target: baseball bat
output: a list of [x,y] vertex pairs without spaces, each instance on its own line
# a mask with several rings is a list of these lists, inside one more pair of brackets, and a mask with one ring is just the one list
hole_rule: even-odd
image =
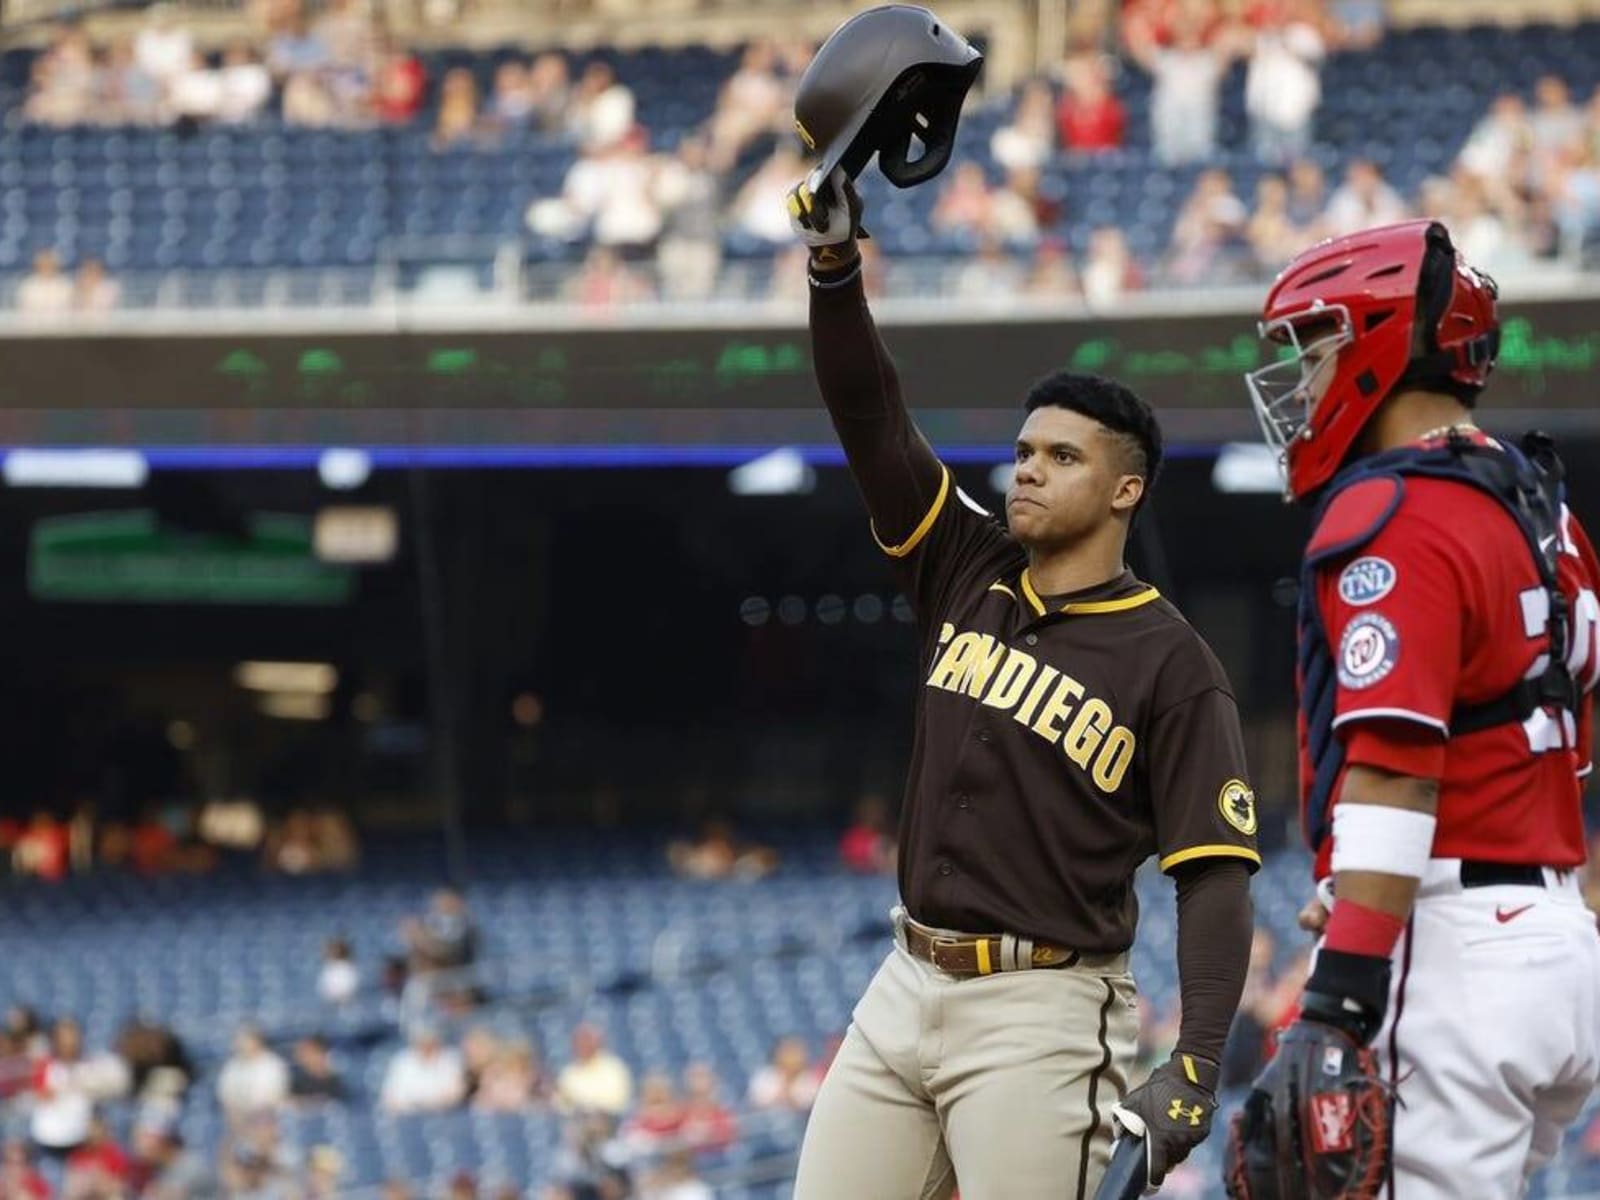
[[1125,1134],[1116,1141],[1111,1161],[1094,1196],[1094,1200],[1135,1200],[1142,1195],[1147,1184],[1148,1168],[1144,1138]]

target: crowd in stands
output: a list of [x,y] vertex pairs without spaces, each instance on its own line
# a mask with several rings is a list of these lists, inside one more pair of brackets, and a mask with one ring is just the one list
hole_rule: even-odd
[[[1349,160],[1329,179],[1309,154],[1322,93],[1321,68],[1330,52],[1366,49],[1381,37],[1381,7],[1349,0],[1131,0],[1120,7],[1086,4],[1091,20],[1075,19],[1075,44],[1056,69],[1022,85],[982,156],[960,161],[939,183],[932,228],[966,249],[944,277],[945,291],[976,301],[1025,295],[1106,305],[1139,288],[1260,282],[1315,238],[1417,213],[1446,219],[1469,257],[1493,274],[1576,253],[1600,223],[1600,93],[1575,99],[1555,75],[1538,80],[1531,100],[1507,93],[1483,117],[1448,175],[1427,179],[1415,195],[1400,195],[1373,161]],[[572,147],[575,156],[558,193],[527,196],[526,228],[534,236],[582,241],[590,248],[557,288],[540,296],[601,310],[642,300],[694,300],[715,294],[729,236],[771,247],[770,293],[781,300],[803,295],[803,257],[794,250],[782,196],[805,167],[790,126],[793,90],[812,49],[806,41],[754,41],[722,86],[710,115],[685,135],[661,138],[611,65],[551,51],[500,60],[483,95],[472,71],[456,66],[429,80],[418,57],[393,44],[359,0],[336,0],[312,21],[298,0],[270,0],[260,12],[261,39],[204,53],[159,5],[134,37],[97,47],[78,26],[66,26],[36,62],[23,119],[50,125],[156,122],[177,125],[267,122],[348,128],[430,121],[437,150],[494,144],[511,130],[535,130]],[[1245,104],[1257,163],[1269,169],[1244,196],[1220,166],[1202,172],[1158,254],[1134,255],[1124,227],[1100,222],[1080,240],[1066,236],[1082,218],[1081,198],[1041,185],[1041,172],[1054,161],[1119,150],[1130,136],[1124,84],[1139,71],[1150,76],[1149,143],[1156,161],[1172,167],[1216,163],[1222,82],[1235,62],[1245,63]],[[118,305],[118,285],[96,261],[77,264],[73,275],[45,250],[16,295],[19,310],[49,314],[103,311]]]

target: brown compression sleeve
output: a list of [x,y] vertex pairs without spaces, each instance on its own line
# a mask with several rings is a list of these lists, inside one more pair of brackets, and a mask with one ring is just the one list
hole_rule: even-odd
[[814,369],[821,393],[880,540],[888,544],[897,544],[917,526],[935,502],[944,474],[936,456],[906,411],[896,369],[870,315],[858,264],[832,274],[814,270],[810,302],[810,324]]
[[1177,1050],[1218,1062],[1240,999],[1247,972],[1253,931],[1253,913],[1247,866],[1236,859],[1202,859],[1176,868],[1178,927],[1177,944],[1182,1014]]

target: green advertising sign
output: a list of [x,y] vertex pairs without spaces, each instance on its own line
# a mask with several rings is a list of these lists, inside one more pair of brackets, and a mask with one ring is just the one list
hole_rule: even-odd
[[353,570],[318,562],[313,551],[310,519],[291,515],[257,514],[250,518],[250,534],[244,539],[163,528],[151,510],[132,510],[45,518],[35,523],[30,536],[28,583],[31,595],[45,601],[302,605],[338,605],[350,600],[355,585]]

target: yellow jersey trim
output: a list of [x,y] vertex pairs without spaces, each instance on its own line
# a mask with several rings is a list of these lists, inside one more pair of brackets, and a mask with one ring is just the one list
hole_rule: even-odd
[[929,510],[922,520],[905,541],[895,546],[886,545],[878,536],[875,528],[872,529],[872,534],[880,549],[891,557],[900,558],[909,555],[924,538],[939,516],[947,500],[950,488],[950,473],[947,466],[941,463],[942,476],[939,490]]
[[998,581],[990,585],[988,591],[1001,593],[1015,601],[1016,597],[1014,592],[1002,582]]
[[1159,868],[1164,872],[1176,865],[1206,857],[1242,858],[1260,867],[1262,860],[1258,852],[1248,847],[1226,844],[1208,844],[1193,847],[1171,854],[1159,860]]
[[[1062,606],[1059,611],[1069,615],[1095,615],[1123,611],[1139,607],[1160,599],[1160,593],[1154,587],[1148,587],[1127,597],[1097,601],[1070,602]],[[1020,581],[1025,596],[1037,615],[1045,615],[1046,609],[1031,582],[1026,567],[1021,574]]]

